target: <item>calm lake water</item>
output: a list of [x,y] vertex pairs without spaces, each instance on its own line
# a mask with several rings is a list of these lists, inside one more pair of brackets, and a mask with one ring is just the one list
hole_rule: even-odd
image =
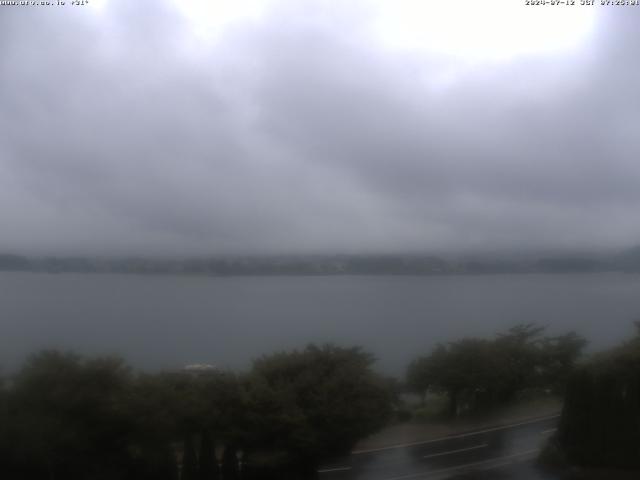
[[640,275],[622,274],[561,275],[500,275],[442,276],[219,277],[0,273],[0,368],[9,371],[17,367],[26,355],[40,348],[57,347],[85,353],[121,354],[134,366],[146,369],[175,368],[186,364],[204,362],[235,369],[247,368],[252,358],[284,348],[301,347],[310,342],[332,342],[342,345],[359,344],[378,356],[378,369],[386,373],[401,375],[411,358],[428,351],[436,342],[451,340],[467,335],[492,335],[520,322],[537,322],[548,327],[552,334],[574,329],[589,339],[591,349],[611,346],[633,333],[632,320],[640,318]]

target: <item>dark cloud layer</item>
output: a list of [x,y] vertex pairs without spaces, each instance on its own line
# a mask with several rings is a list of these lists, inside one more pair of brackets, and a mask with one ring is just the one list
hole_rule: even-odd
[[[89,9],[1,7],[0,16],[0,249],[28,253],[198,254],[232,252],[429,251],[510,248],[578,248],[619,247],[640,243],[640,222],[636,221],[640,197],[640,94],[640,65],[633,47],[639,40],[640,11],[633,8],[602,10],[588,42],[577,50],[549,55],[530,55],[457,69],[456,60],[433,54],[385,49],[372,40],[359,9],[279,2],[259,20],[233,23],[211,43],[193,36],[188,21],[169,3],[113,0],[99,13]],[[435,82],[450,68],[457,72],[451,81]]]

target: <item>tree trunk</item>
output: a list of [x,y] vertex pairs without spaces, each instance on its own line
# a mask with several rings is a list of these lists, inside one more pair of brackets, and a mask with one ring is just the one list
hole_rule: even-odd
[[449,403],[448,414],[449,418],[456,418],[458,413],[458,390],[450,390],[448,393],[449,399]]

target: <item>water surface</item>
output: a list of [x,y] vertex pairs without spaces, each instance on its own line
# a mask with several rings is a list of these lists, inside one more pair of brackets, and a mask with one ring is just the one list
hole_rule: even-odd
[[246,368],[254,357],[283,348],[300,347],[309,342],[332,342],[343,345],[360,344],[378,357],[378,368],[386,373],[401,374],[411,358],[430,349],[435,343],[469,335],[492,335],[518,322],[539,322],[555,333],[573,329],[587,337],[593,349],[610,346],[633,333],[632,320],[640,317],[640,275],[623,274],[555,275],[522,274],[508,275],[397,276],[238,277],[152,276],[96,274],[48,274],[0,272],[0,366],[11,371],[32,351],[47,347],[68,348],[84,353],[114,353],[124,356],[133,366],[149,369],[178,367],[189,363],[204,362],[231,368]]

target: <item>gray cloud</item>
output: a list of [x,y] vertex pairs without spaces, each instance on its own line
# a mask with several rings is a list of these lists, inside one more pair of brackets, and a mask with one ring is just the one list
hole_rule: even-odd
[[[186,22],[169,3],[111,1],[100,15],[86,10],[4,7],[0,19],[0,73],[4,82],[0,94],[0,250],[55,253],[167,253],[385,251],[503,248],[586,248],[626,246],[640,242],[640,223],[634,220],[640,200],[640,140],[635,131],[640,117],[640,97],[636,91],[640,68],[631,46],[638,42],[636,10],[602,11],[589,43],[577,51],[466,66],[443,56],[383,49],[367,34],[365,14],[357,8],[325,10],[320,4],[277,3],[260,21],[233,23],[214,43],[196,42]],[[436,82],[452,69],[460,69],[453,82]]]

